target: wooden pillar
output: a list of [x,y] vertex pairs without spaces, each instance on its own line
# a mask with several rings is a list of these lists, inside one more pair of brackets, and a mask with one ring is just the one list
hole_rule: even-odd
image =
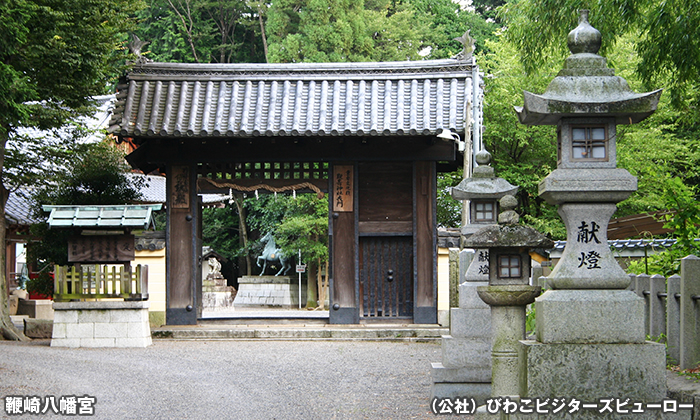
[[197,251],[197,230],[199,214],[199,206],[196,191],[196,166],[192,164],[167,165],[166,192],[167,196],[166,263],[166,324],[171,325],[195,325],[197,321],[198,306],[201,306],[197,297],[196,275],[198,270]]
[[331,171],[329,204],[331,216],[330,231],[331,239],[330,244],[331,259],[330,298],[329,318],[331,324],[359,324],[359,315],[357,281],[358,276],[356,212],[357,206],[357,189],[354,182],[357,176],[355,165],[347,164],[334,164]]
[[415,293],[414,324],[437,324],[437,268],[436,264],[437,258],[436,205],[436,167],[434,162],[414,162],[414,243],[416,259],[415,269]]

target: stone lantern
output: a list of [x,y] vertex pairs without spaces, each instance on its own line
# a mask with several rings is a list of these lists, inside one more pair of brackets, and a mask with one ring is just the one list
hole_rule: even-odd
[[[531,125],[557,125],[558,164],[556,169],[539,184],[539,193],[548,203],[557,205],[567,230],[567,243],[561,259],[546,281],[550,289],[536,299],[536,341],[522,341],[520,351],[520,396],[535,398],[572,398],[591,404],[609,397],[639,402],[659,402],[665,398],[665,350],[662,344],[645,342],[643,300],[626,289],[631,281],[614,259],[607,242],[607,227],[617,203],[629,197],[637,188],[636,178],[616,165],[616,125],[638,123],[656,110],[661,91],[638,94],[631,91],[625,80],[614,75],[614,70],[607,67],[605,59],[597,54],[601,43],[601,34],[588,23],[588,11],[580,11],[579,25],[568,35],[568,45],[572,54],[567,58],[564,67],[542,95],[524,92],[524,106],[515,108],[521,123]],[[603,418],[592,410],[580,413],[582,418]],[[648,413],[643,418],[658,418]]]
[[531,264],[530,250],[540,248],[548,249],[553,246],[553,242],[532,228],[518,225],[519,218],[514,209],[517,203],[516,199],[510,195],[506,195],[500,201],[501,207],[504,211],[498,217],[499,224],[485,227],[479,230],[465,241],[465,246],[489,250],[489,285],[478,286],[477,291],[480,298],[491,307],[492,345],[491,355],[492,375],[491,396],[517,398],[519,394],[519,382],[518,343],[525,338],[525,307],[534,301],[541,291],[540,286],[531,286],[529,280]]
[[[480,405],[491,396],[491,342],[492,338],[491,317],[491,309],[477,294],[477,287],[488,285],[490,268],[489,249],[476,247],[473,258],[463,278],[459,278],[459,308],[450,308],[450,334],[442,337],[442,362],[433,363],[431,372],[433,383],[431,390],[432,398],[473,397]],[[471,178],[466,178],[457,186],[452,189],[452,197],[459,200],[470,200],[468,220],[461,230],[462,242],[480,229],[497,223],[499,207],[498,200],[516,193],[519,189],[502,178],[496,177],[491,166],[491,155],[483,149],[474,156],[479,166],[475,168]]]
[[462,236],[468,236],[485,226],[497,223],[498,207],[498,200],[507,195],[513,195],[517,193],[518,187],[512,185],[502,178],[495,177],[494,169],[490,166],[491,156],[486,150],[482,150],[476,154],[475,159],[479,165],[473,171],[472,178],[466,178],[451,190],[452,197],[457,200],[469,200],[469,213],[467,217],[467,222],[462,228]]

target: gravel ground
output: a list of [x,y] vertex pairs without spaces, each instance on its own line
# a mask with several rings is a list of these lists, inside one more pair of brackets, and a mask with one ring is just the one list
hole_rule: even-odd
[[[343,341],[184,341],[154,340],[154,345],[145,349],[72,349],[50,348],[47,340],[24,343],[0,341],[0,396],[17,395],[45,397],[71,395],[96,397],[95,419],[445,419],[430,413],[430,362],[441,361],[440,343]],[[59,417],[50,412],[33,418],[52,418]],[[3,402],[0,416],[8,418]]]

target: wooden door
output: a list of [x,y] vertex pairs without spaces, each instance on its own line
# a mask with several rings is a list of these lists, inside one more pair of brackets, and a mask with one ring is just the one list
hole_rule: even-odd
[[358,187],[359,211],[358,219],[359,235],[359,277],[360,315],[363,319],[412,318],[414,310],[414,271],[413,267],[414,251],[413,228],[413,165],[409,162],[366,162],[359,165],[359,183]]
[[366,318],[411,318],[413,314],[413,241],[411,236],[369,236],[360,238],[360,279],[361,317]]

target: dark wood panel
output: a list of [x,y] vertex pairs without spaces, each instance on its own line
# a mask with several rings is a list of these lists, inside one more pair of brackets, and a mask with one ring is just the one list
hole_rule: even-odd
[[184,308],[188,305],[192,304],[193,299],[192,276],[192,263],[193,259],[192,238],[192,222],[185,219],[190,213],[188,209],[170,209],[168,252],[168,266],[169,270],[168,275],[168,291],[169,295],[168,304],[168,308]]
[[415,162],[415,188],[416,226],[415,230],[416,252],[416,272],[417,276],[416,293],[416,306],[423,306],[430,307],[436,305],[435,286],[435,271],[436,251],[435,242],[436,230],[434,221],[435,215],[434,209],[435,207],[436,193],[434,184],[436,176],[433,163],[425,162]]
[[361,317],[366,318],[410,318],[413,313],[413,278],[412,255],[412,237],[388,237],[380,236],[378,237],[364,237],[360,239],[360,279],[361,301]]
[[363,163],[359,164],[358,186],[359,190],[359,218],[360,222],[370,221],[385,222],[411,221],[413,216],[412,199],[412,164],[403,162],[378,162],[374,163]]
[[355,160],[372,161],[443,161],[452,162],[457,159],[455,142],[434,141],[435,137],[407,137],[393,138],[365,137],[350,138],[336,137],[312,138],[301,137],[281,138],[258,137],[251,139],[232,138],[208,139],[203,144],[202,139],[193,138],[153,139],[143,137],[134,140],[142,145],[126,157],[129,163],[147,173],[167,163],[188,161],[213,163],[222,162],[289,161],[351,161]]
[[[331,305],[338,304],[342,308],[356,308],[356,250],[355,211],[350,211],[346,212],[333,212],[331,219],[332,223],[331,230],[332,235],[331,240],[331,244],[332,254],[331,258],[332,270],[332,300]],[[329,192],[332,194],[332,185]],[[331,174],[335,170],[331,168]]]
[[412,221],[398,221],[394,222],[378,221],[359,221],[359,234],[362,235],[412,235],[413,229],[413,225]]

